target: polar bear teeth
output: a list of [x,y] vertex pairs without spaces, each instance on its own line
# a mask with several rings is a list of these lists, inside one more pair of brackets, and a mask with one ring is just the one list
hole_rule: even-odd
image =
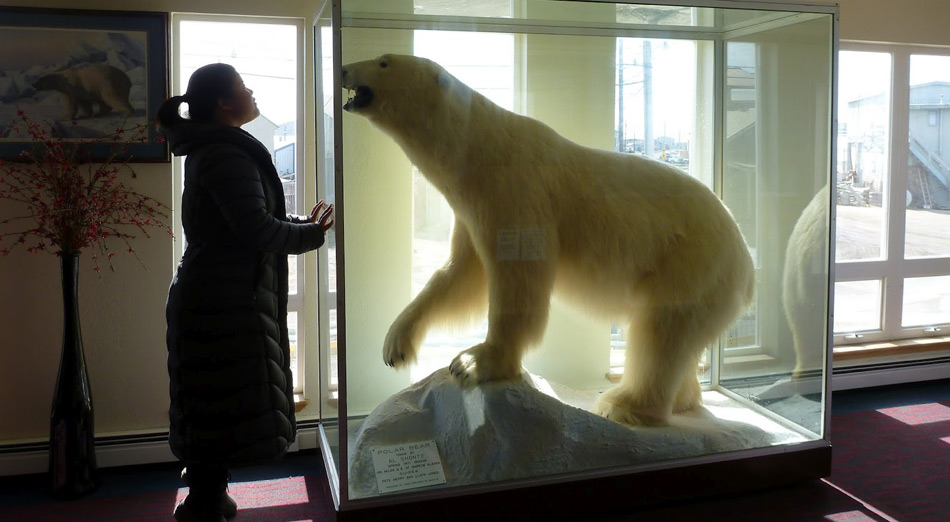
[[346,97],[343,105],[343,109],[348,111],[353,108],[353,105],[355,97],[355,88],[345,87],[344,88],[346,92]]
[[372,102],[374,98],[374,93],[372,89],[364,85],[358,85],[354,87],[346,87],[349,97],[343,107],[345,110],[352,111],[368,107]]

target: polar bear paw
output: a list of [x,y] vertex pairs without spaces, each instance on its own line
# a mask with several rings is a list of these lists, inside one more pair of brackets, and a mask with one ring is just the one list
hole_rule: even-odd
[[383,360],[386,365],[391,367],[400,368],[409,365],[416,361],[419,342],[415,337],[412,327],[397,321],[390,328],[384,341],[383,350]]
[[462,387],[472,387],[480,383],[493,381],[512,380],[517,379],[520,375],[520,368],[515,365],[513,368],[506,368],[505,361],[499,360],[488,343],[481,343],[461,352],[454,358],[449,367],[450,372]]
[[607,391],[600,395],[595,405],[595,413],[615,422],[632,426],[666,426],[669,412],[662,408],[651,408],[637,407],[632,394],[621,387],[617,387]]

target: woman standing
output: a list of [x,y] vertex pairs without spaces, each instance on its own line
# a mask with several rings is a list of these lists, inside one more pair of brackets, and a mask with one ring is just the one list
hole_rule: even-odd
[[[168,99],[160,109],[157,117],[175,155],[186,156],[181,212],[186,248],[170,288],[166,307],[168,359],[170,382],[170,445],[175,455],[186,464],[181,476],[190,489],[188,497],[174,510],[179,522],[221,522],[236,516],[236,504],[227,494],[228,468],[282,457],[295,438],[296,428],[287,323],[288,273],[287,254],[302,254],[323,245],[325,233],[332,225],[332,207],[321,201],[306,218],[287,217],[281,183],[267,147],[239,127],[260,115],[254,98],[233,66],[213,63],[198,69],[190,78],[186,94]],[[188,103],[188,119],[179,116],[179,105]]]

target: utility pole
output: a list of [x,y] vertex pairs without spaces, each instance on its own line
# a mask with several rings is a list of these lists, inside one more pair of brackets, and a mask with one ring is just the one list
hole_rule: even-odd
[[624,101],[624,76],[625,66],[623,56],[623,38],[617,38],[617,63],[619,64],[617,81],[618,85],[618,131],[616,135],[615,151],[625,152],[625,145],[626,141],[625,134]]
[[[642,39],[643,71],[644,113],[644,139],[645,145],[644,153],[653,158],[655,151],[653,124],[652,56],[652,42],[646,39]],[[636,20],[640,23],[651,25],[657,24],[664,20],[669,20],[682,24],[689,23],[690,9],[684,8],[639,6],[621,6],[624,18],[630,20]],[[620,86],[620,107],[622,108],[623,84],[621,79]],[[624,116],[621,111],[619,118],[623,122]],[[622,71],[623,65],[622,59],[619,63]]]
[[644,137],[645,145],[644,152],[646,156],[653,158],[655,154],[654,145],[653,120],[652,71],[652,44],[650,40],[644,39],[642,43],[643,53],[643,80],[644,84],[643,88],[644,96]]

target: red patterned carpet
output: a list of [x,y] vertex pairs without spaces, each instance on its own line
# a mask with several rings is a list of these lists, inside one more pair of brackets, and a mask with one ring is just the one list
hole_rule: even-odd
[[835,416],[832,422],[833,466],[830,482],[900,522],[950,522],[950,401],[887,408]]
[[[74,501],[54,502],[4,509],[0,507],[0,520],[7,522],[62,522],[66,521],[99,522],[173,522],[172,514],[174,507],[186,495],[187,489],[179,489],[114,497],[88,498]],[[319,475],[289,477],[279,479],[232,483],[228,491],[240,507],[238,521],[271,522],[320,522],[332,520],[332,506],[323,491]]]
[[[689,501],[596,517],[544,518],[545,522],[556,520],[566,522],[784,522],[892,522],[887,518],[878,516],[850,497],[821,482],[812,482],[779,489],[703,500]],[[172,522],[172,509],[186,491],[181,489],[116,496],[99,496],[68,502],[47,501],[18,507],[0,508],[0,522]],[[329,522],[333,520],[332,505],[323,488],[320,474],[231,484],[230,493],[241,507],[235,522]],[[474,520],[462,511],[450,520]],[[502,522],[509,519],[502,517],[479,519],[488,522]],[[518,522],[532,522],[519,516]]]
[[[564,518],[565,522],[896,522],[950,522],[950,401],[945,400],[950,394],[943,388],[936,401],[907,406],[894,405],[834,415],[832,422],[833,470],[829,479],[778,489],[628,510],[605,516]],[[1,478],[0,483],[0,522],[61,522],[65,521],[102,522],[171,522],[172,509],[187,491],[179,487],[176,464],[104,469],[101,489],[84,499],[66,502],[51,501],[44,493],[43,475]],[[325,490],[319,455],[305,451],[261,470],[235,470],[230,492],[241,508],[236,522],[328,522],[334,519],[332,504]],[[462,510],[453,519],[466,519]],[[630,494],[649,495],[649,490]]]

